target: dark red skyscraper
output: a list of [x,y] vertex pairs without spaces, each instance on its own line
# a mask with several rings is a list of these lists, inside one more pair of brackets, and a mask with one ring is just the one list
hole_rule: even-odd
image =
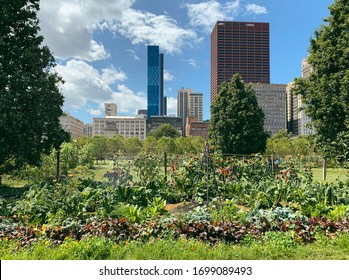
[[239,73],[245,82],[270,84],[270,54],[269,23],[253,22],[218,21],[215,26],[211,34],[211,104],[219,90],[219,85],[224,81],[229,81],[234,74]]

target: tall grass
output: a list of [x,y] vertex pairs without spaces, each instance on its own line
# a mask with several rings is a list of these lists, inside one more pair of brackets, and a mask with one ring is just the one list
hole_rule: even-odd
[[127,242],[120,244],[116,244],[107,239],[97,238],[90,238],[79,241],[73,240],[67,240],[61,245],[52,245],[47,241],[43,240],[23,248],[17,248],[18,243],[4,240],[0,241],[0,258],[4,260],[283,260],[349,260],[349,236],[345,234],[340,235],[338,238],[332,239],[321,237],[313,244],[305,245],[294,243],[288,236],[283,233],[277,233],[272,236],[266,237],[262,241],[252,240],[246,240],[244,244],[235,245],[219,243],[214,246],[194,240],[181,239],[177,240],[169,239],[154,240],[146,243],[138,242]]

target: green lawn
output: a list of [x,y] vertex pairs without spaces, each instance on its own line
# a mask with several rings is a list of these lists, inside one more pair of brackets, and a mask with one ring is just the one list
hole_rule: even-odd
[[298,244],[290,240],[282,238],[275,240],[252,241],[245,244],[229,244],[219,243],[213,246],[195,240],[179,239],[178,240],[168,239],[155,240],[148,242],[126,242],[119,244],[114,243],[109,240],[100,238],[90,238],[79,241],[71,239],[64,242],[63,245],[53,245],[44,240],[37,242],[23,248],[18,248],[18,242],[8,241],[0,241],[0,259],[5,260],[97,260],[99,259],[108,260],[284,260],[349,260],[349,237],[346,233],[334,239],[323,237],[319,238],[315,243],[307,245]]
[[[328,168],[327,171],[327,176],[326,181],[331,182],[333,182],[337,180],[338,179],[342,181],[348,179],[349,171],[348,169],[340,168]],[[315,182],[316,181],[324,182],[323,179],[323,169],[321,168],[314,168],[312,169],[313,173]]]
[[99,163],[94,165],[92,169],[89,170],[88,174],[87,174],[82,177],[91,177],[91,175],[93,176],[95,180],[99,181],[103,181],[108,179],[103,176],[108,172],[106,171],[111,171],[113,168],[113,161],[111,160],[107,160],[105,161],[100,161]]

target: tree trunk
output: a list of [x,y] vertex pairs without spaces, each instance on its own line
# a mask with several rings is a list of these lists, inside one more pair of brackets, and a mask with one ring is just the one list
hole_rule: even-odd
[[164,169],[165,181],[167,181],[167,155],[168,154],[164,153]]

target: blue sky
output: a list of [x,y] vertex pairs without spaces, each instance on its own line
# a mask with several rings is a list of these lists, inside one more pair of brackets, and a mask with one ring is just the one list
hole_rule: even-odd
[[230,0],[226,1],[208,0],[108,0],[41,0],[41,8],[39,15],[41,31],[45,38],[45,42],[56,57],[57,65],[56,70],[66,82],[60,87],[65,97],[64,110],[87,123],[92,123],[93,117],[103,117],[103,103],[114,102],[118,105],[118,115],[135,115],[138,109],[146,109],[147,45],[159,45],[165,60],[165,96],[168,96],[168,113],[176,113],[176,99],[178,89],[182,87],[204,93],[204,119],[209,119],[210,71],[210,34],[214,25],[217,20],[270,22],[271,83],[287,83],[301,75],[301,61],[306,56],[310,38],[329,14],[328,5],[332,4],[334,0]]

